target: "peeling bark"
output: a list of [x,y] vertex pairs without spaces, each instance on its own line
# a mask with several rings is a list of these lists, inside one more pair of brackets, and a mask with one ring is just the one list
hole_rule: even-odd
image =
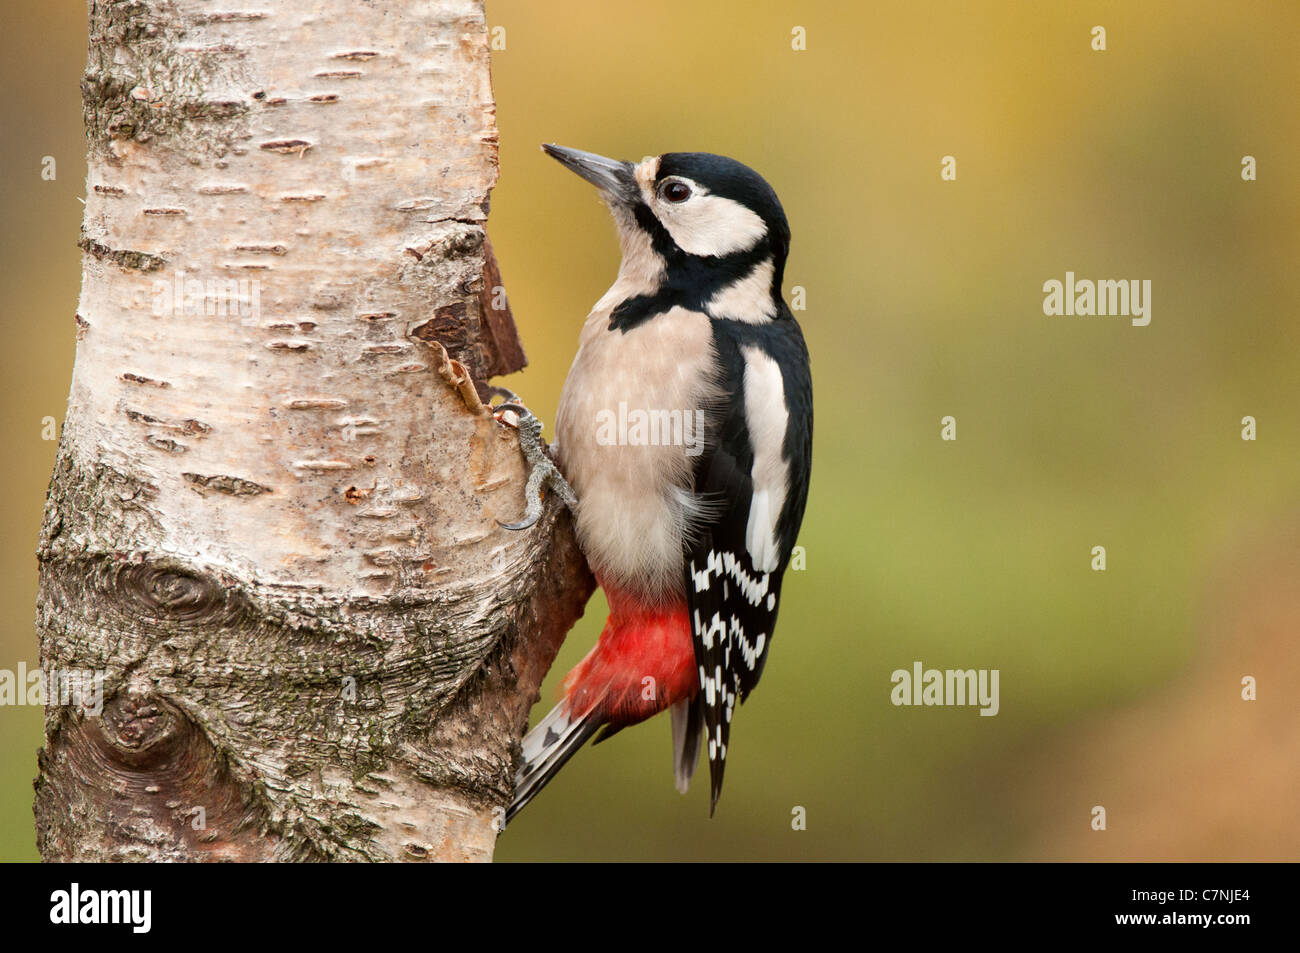
[[264,8],[214,10],[202,0],[91,0],[89,65],[83,85],[90,157],[75,371],[40,539],[38,617],[43,670],[102,678],[102,709],[90,698],[49,697],[36,798],[37,842],[45,860],[488,860],[512,785],[512,760],[542,677],[593,587],[565,514],[554,502],[534,530],[513,535],[497,525],[522,513],[524,476],[517,435],[483,409],[486,379],[524,364],[483,225],[496,172],[496,134],[482,2],[284,0]]

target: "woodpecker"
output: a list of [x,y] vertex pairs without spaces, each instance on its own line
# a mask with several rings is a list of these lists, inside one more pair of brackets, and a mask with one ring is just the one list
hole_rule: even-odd
[[[764,178],[734,159],[706,153],[667,153],[635,164],[549,144],[543,151],[598,188],[616,223],[622,258],[616,281],[588,315],[560,400],[552,449],[559,468],[527,446],[531,488],[551,482],[573,510],[579,543],[611,610],[595,648],[565,677],[561,702],[524,738],[509,821],[593,734],[598,742],[665,709],[671,710],[675,786],[685,794],[703,746],[711,769],[710,817],[721,793],[734,709],[757,685],[771,647],[781,588],[804,513],[811,468],[812,398],[809,356],[799,327],[781,293],[791,233],[780,200]],[[518,529],[535,522],[541,503],[533,501]],[[541,432],[536,420],[520,442]]]

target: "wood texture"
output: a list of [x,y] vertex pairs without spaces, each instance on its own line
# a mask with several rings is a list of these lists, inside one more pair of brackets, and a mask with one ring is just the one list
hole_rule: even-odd
[[523,512],[523,468],[516,435],[481,407],[486,377],[521,367],[524,359],[508,310],[492,306],[500,278],[484,229],[488,195],[496,176],[496,133],[482,3],[469,0],[283,0],[271,6],[214,8],[201,0],[91,0],[89,65],[83,85],[90,158],[75,372],[40,542],[39,626],[44,669],[103,676],[104,707],[50,703],[36,795],[37,841],[46,860],[489,860],[512,779],[512,758],[542,677],[591,590],[591,578],[555,503],[534,530],[514,535],[496,525]]

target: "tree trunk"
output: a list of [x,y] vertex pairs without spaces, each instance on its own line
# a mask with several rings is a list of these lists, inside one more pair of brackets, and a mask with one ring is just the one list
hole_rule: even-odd
[[558,502],[527,533],[498,528],[523,512],[523,467],[516,433],[483,409],[484,380],[524,364],[483,226],[496,168],[496,134],[482,0],[293,0],[219,7],[200,0],[91,0],[89,66],[83,82],[89,161],[75,373],[41,534],[38,621],[48,703],[35,806],[39,849],[46,860],[306,860],[489,859],[512,784],[512,758],[542,677],[592,587]]

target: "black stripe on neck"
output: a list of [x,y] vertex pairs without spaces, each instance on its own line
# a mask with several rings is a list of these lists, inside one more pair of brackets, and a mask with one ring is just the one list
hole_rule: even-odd
[[679,248],[647,206],[639,203],[634,211],[637,223],[650,237],[654,251],[664,259],[666,266],[664,279],[654,293],[633,296],[618,304],[611,312],[609,330],[627,332],[655,316],[677,307],[707,313],[706,303],[720,290],[748,276],[753,269],[769,257],[774,258],[773,298],[778,299],[785,258],[773,248],[769,237],[765,236],[750,249],[724,256],[702,256],[688,254]]

